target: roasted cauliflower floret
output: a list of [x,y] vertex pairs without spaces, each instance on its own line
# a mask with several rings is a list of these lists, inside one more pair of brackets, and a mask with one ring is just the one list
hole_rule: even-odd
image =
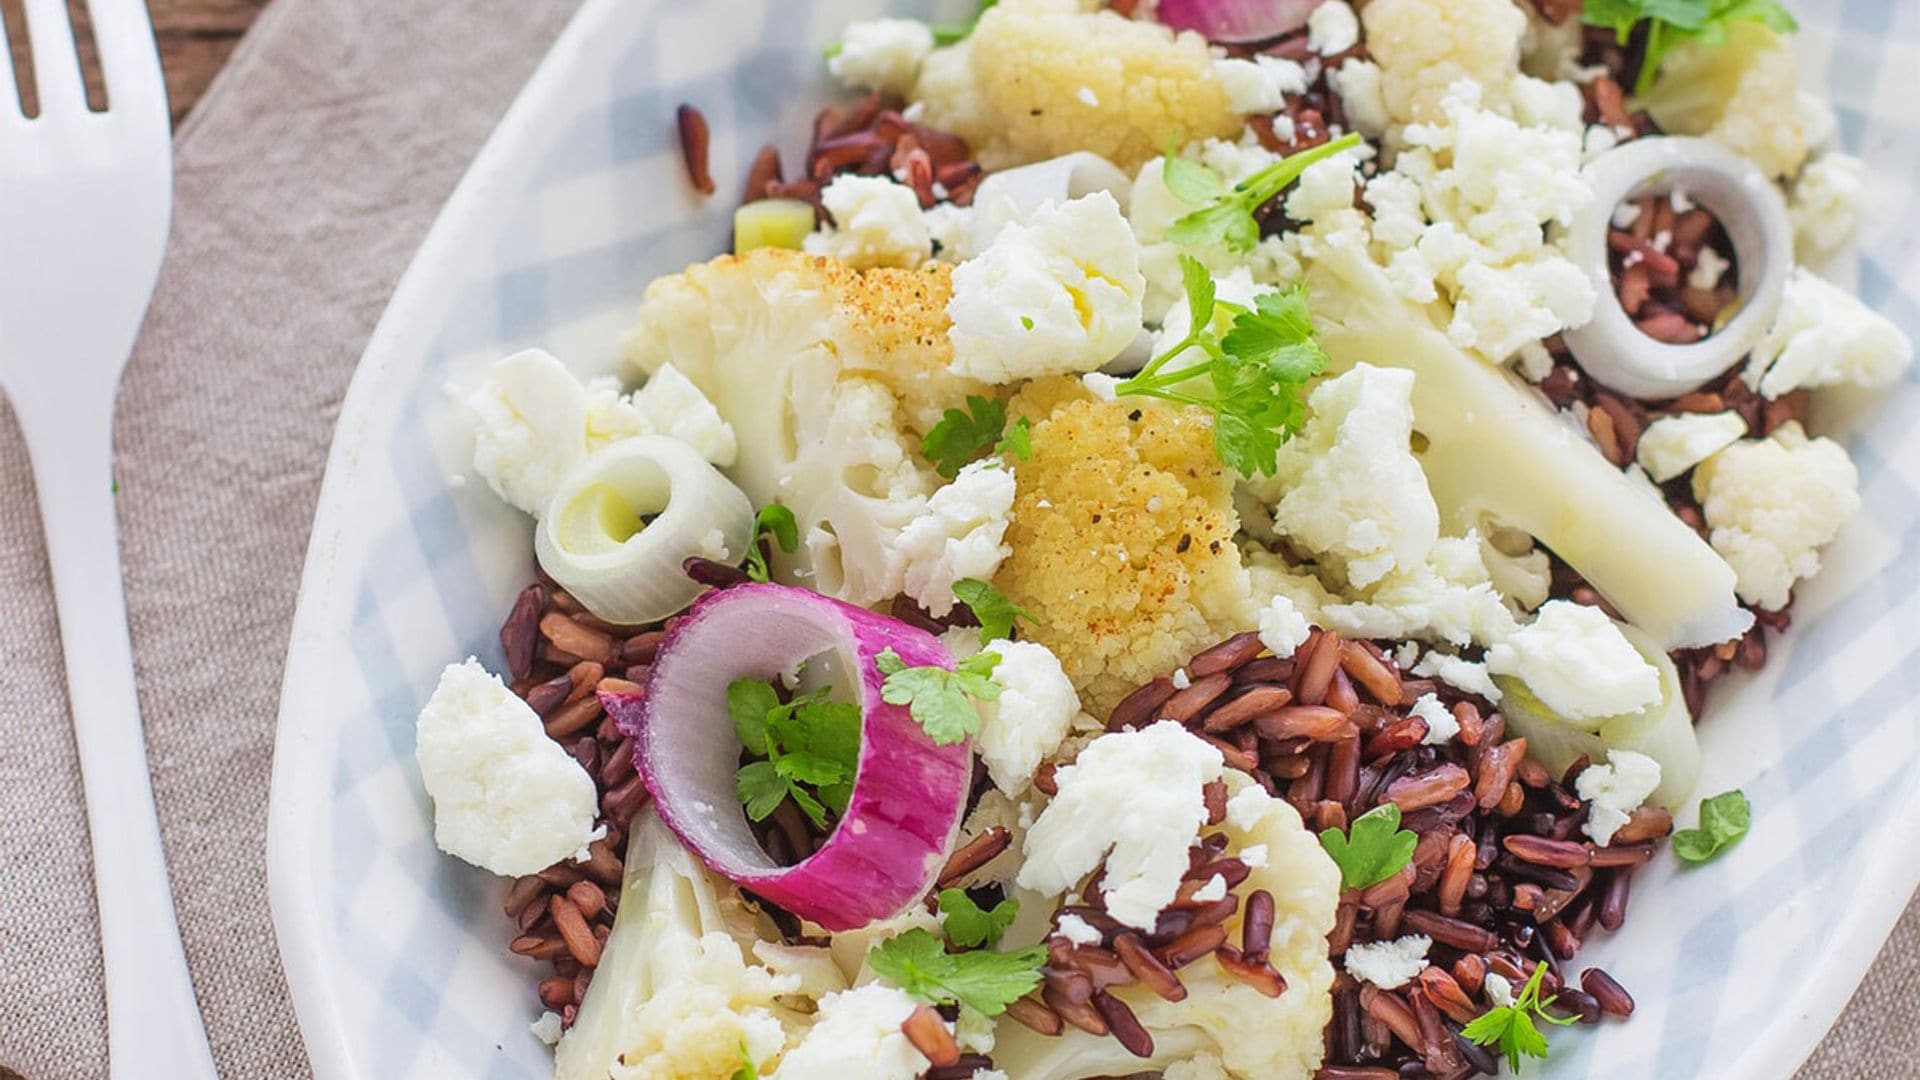
[[1076,0],[1003,0],[983,16],[967,41],[929,57],[913,96],[926,109],[926,123],[964,136],[987,168],[1003,168],[1083,149],[1101,155],[1130,173],[1172,141],[1236,135],[1244,125],[1214,69],[1206,41],[1191,33],[1177,35],[1155,22],[1130,20],[1110,12],[1087,13]]
[[1710,528],[1712,547],[1736,570],[1740,599],[1770,610],[1784,609],[1796,582],[1814,575],[1820,569],[1820,549],[1832,541],[1860,505],[1857,470],[1842,447],[1826,437],[1809,439],[1798,423],[1789,422],[1765,439],[1743,440],[1718,453],[1694,471],[1692,486]]
[[1020,464],[1012,524],[1005,536],[1013,551],[994,580],[1007,595],[1040,619],[1025,635],[1055,652],[1090,712],[1102,718],[1131,688],[1170,669],[1201,648],[1254,623],[1248,579],[1233,540],[1239,524],[1232,505],[1231,478],[1213,453],[1211,421],[1203,411],[1083,400],[1058,404],[1032,429],[1032,459]]
[[1520,43],[1527,26],[1526,15],[1510,0],[1376,0],[1362,9],[1368,50],[1381,72],[1381,91],[1390,120],[1397,124],[1415,121],[1433,123],[1445,119],[1442,104],[1450,85],[1465,77],[1492,89],[1502,87],[1518,73]]

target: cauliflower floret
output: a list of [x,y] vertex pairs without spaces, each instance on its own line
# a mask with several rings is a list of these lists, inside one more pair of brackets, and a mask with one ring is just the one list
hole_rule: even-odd
[[978,702],[982,726],[973,744],[995,785],[1009,797],[1023,794],[1041,762],[1056,751],[1080,709],[1079,698],[1057,659],[1043,644],[995,640],[986,649],[1002,657],[991,673],[991,680],[1003,690],[998,699]]
[[1737,412],[1728,411],[1714,414],[1689,413],[1662,417],[1648,424],[1637,445],[1637,461],[1651,480],[1662,483],[1678,477],[1721,450],[1743,438],[1748,430],[1745,421]]
[[1789,279],[1780,310],[1767,335],[1755,349],[1743,377],[1764,396],[1775,399],[1803,386],[1814,388],[1845,384],[1876,388],[1896,382],[1912,361],[1912,342],[1896,324],[1869,308],[1856,296],[1797,266]]
[[822,998],[817,1022],[804,1040],[786,1055],[768,1080],[848,1080],[854,1076],[867,1080],[912,1080],[931,1064],[904,1034],[901,1026],[918,1005],[899,989],[875,983]]
[[955,607],[954,582],[969,578],[984,580],[992,577],[1009,550],[1003,540],[1016,491],[1015,475],[994,458],[965,465],[952,482],[936,491],[927,502],[924,513],[908,523],[901,532],[897,547],[905,562],[905,592],[938,618],[946,615]]
[[1337,566],[1348,584],[1360,589],[1379,581],[1395,569],[1421,566],[1438,537],[1438,512],[1410,446],[1413,422],[1411,395],[1414,378],[1410,371],[1361,365],[1316,387],[1308,399],[1313,414],[1302,430],[1279,450],[1277,472],[1250,485],[1256,493],[1272,501],[1274,528],[1327,563]]
[[1791,191],[1790,209],[1795,228],[1797,248],[1803,259],[1830,256],[1846,245],[1858,231],[1867,190],[1867,170],[1864,161],[1845,153],[1827,152],[1816,157],[1803,168]]
[[886,386],[901,403],[905,427],[922,436],[941,420],[945,410],[973,395],[989,395],[987,384],[951,373],[952,352],[946,308],[952,297],[952,267],[946,264],[929,264],[917,270],[878,268],[857,274],[841,274],[829,330],[843,371],[864,375]]
[[1213,67],[1206,41],[1194,33],[1176,34],[1155,22],[1129,20],[1111,12],[1088,13],[1074,0],[1003,0],[983,15],[968,39],[929,58],[912,96],[928,124],[963,136],[987,168],[996,170],[1083,149],[1101,155],[1130,173],[1172,141],[1237,135],[1243,125]]
[[[1200,410],[1090,401],[1077,386],[1067,391],[1054,382],[1041,400],[1049,411],[1032,427],[1032,457],[1020,465],[1013,520],[1006,537],[1013,550],[995,580],[1001,591],[1040,620],[1024,635],[1056,653],[1090,712],[1102,717],[1128,692],[1231,633],[1250,627],[1255,618],[1247,577],[1232,539],[1238,530],[1229,476],[1214,455],[1210,417]],[[1034,406],[1023,393],[1009,410],[1018,416]]]
[[953,297],[949,305],[954,374],[997,384],[1045,375],[1093,371],[1114,358],[1132,342],[1140,328],[1145,287],[1133,234],[1111,194],[1096,192],[1060,205],[1045,204],[1025,222],[1006,225],[983,253],[953,270]]
[[850,88],[872,90],[895,96],[904,96],[913,88],[922,64],[934,49],[934,36],[929,25],[916,20],[883,18],[853,22],[847,26],[837,50],[828,59],[829,72]]
[[1488,648],[1485,661],[1489,673],[1516,677],[1552,712],[1572,721],[1595,720],[1637,712],[1661,700],[1660,675],[1606,614],[1597,607],[1558,599],[1543,605],[1534,621]]
[[1381,70],[1382,96],[1394,122],[1440,121],[1449,86],[1468,78],[1491,88],[1501,87],[1518,72],[1519,46],[1527,24],[1526,15],[1510,0],[1375,0],[1362,11],[1368,51]]
[[[1269,959],[1286,981],[1287,991],[1270,999],[1205,960],[1180,970],[1188,995],[1182,1002],[1169,1002],[1137,983],[1109,991],[1126,1002],[1155,1040],[1152,1058],[1134,1058],[1111,1037],[1095,1037],[1071,1028],[1060,1037],[1043,1037],[1016,1023],[1001,1022],[994,1055],[996,1066],[1023,1080],[1077,1080],[1081,1077],[1165,1069],[1168,1076],[1245,1080],[1307,1080],[1322,1059],[1322,1031],[1331,1017],[1332,968],[1325,947],[1339,897],[1339,871],[1291,806],[1268,795],[1245,775],[1228,769],[1224,777],[1230,792],[1228,816],[1221,828],[1228,838],[1226,851],[1239,852],[1254,870],[1234,891],[1242,897],[1263,889],[1275,898],[1275,917]],[[1240,939],[1242,915],[1237,913],[1226,922],[1230,942]]]
[[434,804],[435,843],[444,851],[499,875],[514,876],[534,873],[584,850],[593,838],[598,801],[592,779],[560,745],[546,736],[537,713],[472,658],[444,669],[434,693],[418,717],[416,755],[424,785]]
[[1736,571],[1740,599],[1772,611],[1787,605],[1795,582],[1819,572],[1819,549],[1831,541],[1859,505],[1857,471],[1843,448],[1825,437],[1809,440],[1798,423],[1788,422],[1766,439],[1742,441],[1725,449],[1694,470],[1693,492],[1702,505],[1712,546]]
[[1711,43],[1684,40],[1665,55],[1659,77],[1642,102],[1667,134],[1707,136],[1746,157],[1775,178],[1795,176],[1809,149],[1804,114],[1799,104],[1799,69],[1791,41],[1758,21],[1738,20],[1727,23],[1724,40]]
[[[802,976],[749,963],[743,947],[768,944],[757,937],[773,928],[757,925],[737,896],[688,854],[650,811],[642,811],[632,824],[618,918],[604,946],[598,970],[573,1025],[560,1040],[555,1057],[555,1080],[728,1080],[742,1067],[743,1057],[765,1069],[812,1024],[812,1003],[802,997]],[[815,979],[822,992],[846,988],[835,969]]]
[[910,188],[887,177],[845,174],[837,177],[821,191],[821,200],[833,221],[805,239],[804,248],[809,253],[837,258],[858,270],[886,266],[911,269],[932,258],[931,236],[916,193]]
[[1100,884],[1109,913],[1120,922],[1139,928],[1151,928],[1160,912],[1172,903],[1188,865],[1188,849],[1207,816],[1202,787],[1220,777],[1225,766],[1220,751],[1172,721],[1162,721],[1145,728],[1102,735],[1054,773],[1058,789],[1026,836],[1017,885],[1047,896],[1063,895],[1104,863]]

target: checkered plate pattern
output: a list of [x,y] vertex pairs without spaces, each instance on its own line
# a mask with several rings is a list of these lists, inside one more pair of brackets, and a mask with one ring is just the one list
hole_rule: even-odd
[[[851,17],[930,13],[930,1],[589,0],[496,133],[439,220],[379,326],[344,405],[313,538],[289,657],[275,766],[270,839],[273,913],[304,1036],[321,1079],[544,1076],[549,1053],[530,1036],[532,965],[507,954],[502,882],[434,851],[429,804],[413,766],[413,720],[445,663],[471,654],[498,668],[497,625],[531,568],[528,524],[463,475],[469,449],[446,392],[492,358],[537,343],[584,372],[612,371],[618,339],[645,281],[725,248],[731,197],[702,202],[687,193],[671,124],[674,105],[697,102],[712,122],[714,174],[730,185],[766,140],[794,153],[814,109],[833,92],[820,71],[820,50]],[[1622,934],[1592,943],[1579,962],[1605,965],[1638,997],[1632,1022],[1558,1036],[1553,1077],[1788,1077],[1839,1012],[1920,878],[1920,736],[1912,703],[1920,678],[1920,564],[1904,557],[1920,550],[1920,390],[1913,380],[1871,400],[1835,403],[1817,426],[1846,432],[1861,470],[1866,509],[1830,553],[1831,570],[1803,592],[1795,628],[1766,672],[1723,695],[1701,725],[1709,761],[1702,791],[1743,787],[1755,807],[1751,837],[1710,867],[1681,871],[1665,859],[1636,879],[1633,916]],[[1832,271],[1920,337],[1920,91],[1920,5],[1897,0],[1801,2],[1806,83],[1831,93],[1847,147],[1870,160],[1877,187],[1862,253]]]

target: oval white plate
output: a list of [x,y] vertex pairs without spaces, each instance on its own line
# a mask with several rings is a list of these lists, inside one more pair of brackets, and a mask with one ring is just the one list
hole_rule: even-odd
[[[546,1073],[549,1053],[528,1034],[535,966],[507,954],[502,881],[435,853],[428,805],[413,766],[413,719],[444,664],[473,653],[498,668],[497,625],[531,571],[528,524],[476,484],[458,485],[468,451],[444,389],[489,359],[528,345],[546,345],[584,373],[611,370],[619,336],[646,281],[724,249],[734,185],[760,143],[778,141],[793,162],[813,111],[833,92],[820,74],[820,50],[852,18],[926,7],[882,0],[589,1],[514,106],[439,219],[379,325],[346,399],[323,491],[291,643],[276,752],[269,838],[274,921],[303,1033],[320,1078],[521,1077]],[[1633,1021],[1558,1035],[1552,1076],[1788,1077],[1843,1006],[1920,879],[1920,805],[1912,671],[1920,636],[1920,572],[1910,559],[1920,506],[1920,391],[1909,381],[1849,429],[1868,507],[1829,556],[1834,568],[1801,598],[1795,627],[1762,677],[1723,694],[1702,724],[1709,760],[1703,791],[1744,788],[1756,815],[1749,839],[1710,867],[1680,873],[1668,859],[1640,875],[1626,932],[1591,944],[1580,962],[1607,966],[1638,998]],[[1920,107],[1910,77],[1920,66],[1920,7],[1887,0],[1852,0],[1803,15],[1808,82],[1834,95],[1845,142],[1872,162],[1880,188],[1858,277],[1867,300],[1920,331],[1920,229],[1909,178],[1920,174]],[[721,197],[703,203],[686,190],[671,115],[680,101],[699,103],[711,120]]]

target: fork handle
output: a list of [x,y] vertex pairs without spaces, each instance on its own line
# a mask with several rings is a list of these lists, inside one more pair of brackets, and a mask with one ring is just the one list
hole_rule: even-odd
[[114,1080],[152,1076],[196,1080],[217,1076],[194,993],[176,920],[145,751],[120,566],[112,478],[113,395],[109,393],[15,402],[33,465],[57,604],[71,709],[86,801],[105,972],[111,1073]]

